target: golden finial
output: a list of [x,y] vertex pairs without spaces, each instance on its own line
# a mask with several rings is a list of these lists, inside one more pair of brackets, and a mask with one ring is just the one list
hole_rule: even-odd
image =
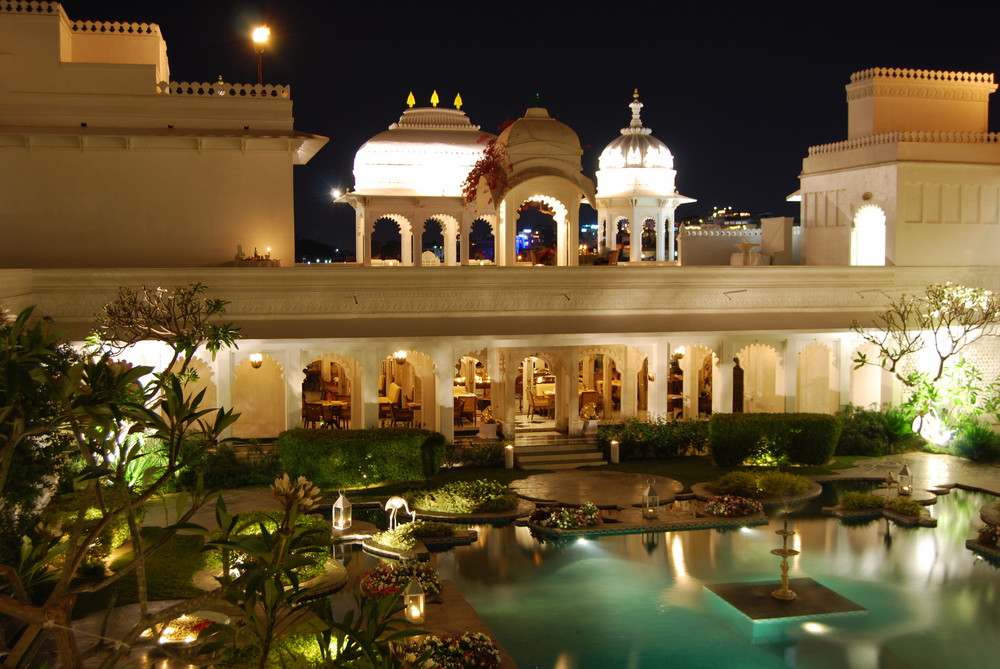
[[408,96],[406,102],[409,108],[413,108],[415,104],[415,98],[412,92],[413,91],[410,91]]
[[457,93],[453,103],[456,109],[460,110],[463,104],[463,102],[460,93]]
[[639,97],[638,88],[635,88],[634,91],[633,98],[634,100],[638,100]]
[[439,98],[438,94],[436,90],[434,90],[430,99],[432,106],[433,107],[437,107],[439,102]]

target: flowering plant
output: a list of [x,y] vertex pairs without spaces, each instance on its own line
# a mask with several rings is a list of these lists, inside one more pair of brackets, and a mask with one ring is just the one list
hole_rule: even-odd
[[597,524],[599,515],[598,507],[593,503],[588,501],[579,507],[555,507],[546,512],[540,513],[537,517],[533,516],[532,520],[543,526],[556,527],[560,529],[576,529]]
[[440,594],[442,587],[439,574],[436,569],[427,564],[414,561],[406,561],[399,564],[384,562],[373,568],[366,571],[361,582],[361,587],[364,593],[370,596],[379,597],[392,596],[403,592],[412,578],[417,578],[426,595]]
[[763,507],[758,501],[734,495],[722,495],[707,503],[704,509],[706,513],[713,515],[727,517],[736,517],[752,515],[763,512]]
[[430,635],[417,642],[405,645],[398,652],[397,657],[405,663],[415,662],[418,658],[430,656],[428,660],[422,667],[437,667],[443,669],[493,669],[500,666],[500,653],[490,637],[481,633],[466,633],[458,637],[447,637],[441,638]]
[[[484,178],[492,196],[497,196],[504,190],[507,184],[508,175],[511,170],[510,163],[504,150],[496,146],[496,138],[484,133],[480,138],[479,142],[485,142],[486,148],[482,156],[471,169],[462,186],[462,191],[466,202],[475,201],[481,179]],[[490,203],[494,202],[491,196]]]
[[995,545],[993,546],[1000,544],[1000,526],[988,524],[978,530],[978,540],[980,544]]

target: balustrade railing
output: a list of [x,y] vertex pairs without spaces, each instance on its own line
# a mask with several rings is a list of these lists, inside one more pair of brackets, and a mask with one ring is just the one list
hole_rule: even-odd
[[47,2],[31,0],[24,0],[22,1],[6,1],[0,2],[0,13],[25,14],[57,14],[60,8],[60,3],[56,2]]
[[1000,143],[1000,133],[955,132],[949,131],[896,131],[864,136],[838,142],[809,147],[808,152],[809,156],[833,153],[877,145],[899,142],[932,143],[983,143],[987,144]]
[[242,84],[222,82],[172,82],[160,82],[156,87],[156,93],[174,95],[231,97],[242,98],[261,97],[259,98],[290,99],[290,86],[286,85],[258,84]]
[[959,72],[916,69],[874,67],[851,74],[850,81],[854,83],[870,79],[879,76],[939,83],[944,82],[967,83],[993,83],[995,76],[991,73]]

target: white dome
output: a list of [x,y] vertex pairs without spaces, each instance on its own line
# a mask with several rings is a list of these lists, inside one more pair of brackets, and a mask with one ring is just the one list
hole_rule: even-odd
[[632,118],[629,127],[621,129],[621,136],[612,141],[600,155],[597,175],[598,197],[605,197],[628,194],[639,195],[674,195],[676,173],[673,167],[673,156],[665,144],[651,135],[651,129],[644,127],[640,117],[641,104],[637,91],[631,104]]
[[355,192],[365,194],[438,196],[462,196],[462,183],[487,146],[479,126],[473,125],[463,111],[456,109],[434,108],[412,108],[405,110],[399,121],[364,144],[356,153],[354,165]]

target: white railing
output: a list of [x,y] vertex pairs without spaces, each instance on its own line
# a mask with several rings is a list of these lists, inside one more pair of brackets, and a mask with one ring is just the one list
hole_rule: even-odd
[[810,156],[844,151],[871,146],[899,142],[934,143],[970,143],[974,144],[983,143],[987,144],[1000,143],[1000,133],[955,132],[951,131],[896,131],[865,136],[833,143],[809,147],[808,152]]
[[958,72],[915,69],[874,67],[854,73],[849,77],[852,83],[871,79],[877,76],[890,77],[901,79],[919,80],[938,83],[943,82],[968,83],[981,83],[992,84],[995,76],[991,73]]
[[761,237],[761,229],[689,229],[685,227],[681,229],[684,237]]
[[156,94],[229,97],[244,98],[256,97],[280,99],[290,99],[290,86],[286,85],[259,84],[241,84],[222,82],[172,82],[159,82],[156,87]]

